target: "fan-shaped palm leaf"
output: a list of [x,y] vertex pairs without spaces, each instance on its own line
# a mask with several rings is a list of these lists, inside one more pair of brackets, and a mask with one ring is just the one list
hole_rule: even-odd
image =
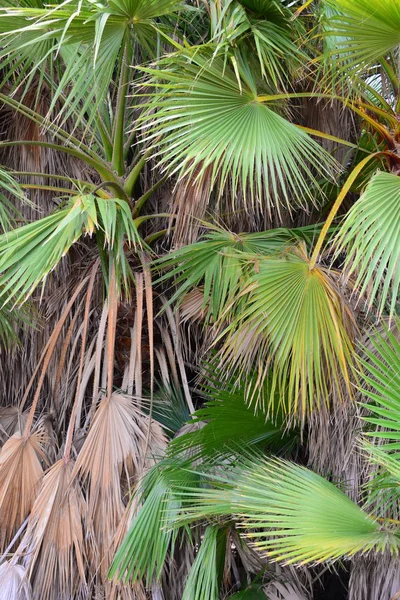
[[42,464],[45,458],[43,444],[45,437],[44,432],[41,428],[26,438],[18,432],[9,438],[2,448],[0,454],[0,512],[2,524],[0,543],[1,547],[8,542],[17,529],[25,519],[32,508],[43,473],[43,468]]
[[396,479],[400,480],[400,343],[396,336],[390,331],[386,331],[382,334],[377,332],[371,337],[372,349],[364,348],[365,357],[362,362],[364,367],[363,379],[365,383],[363,394],[370,400],[365,406],[373,414],[363,419],[376,426],[376,430],[367,432],[364,434],[383,441],[382,445],[374,444],[366,444],[369,453],[374,460],[385,467]]
[[400,544],[400,537],[386,525],[385,527],[350,500],[342,491],[320,476],[301,466],[283,460],[249,457],[238,461],[230,474],[214,476],[216,489],[195,490],[189,495],[186,489],[184,496],[187,507],[182,516],[183,520],[191,520],[218,515],[232,514],[246,537],[251,540],[259,551],[264,552],[271,558],[288,563],[312,563],[332,560],[373,549],[382,551],[388,548],[396,553]]
[[347,215],[339,231],[337,239],[337,253],[346,252],[344,267],[348,276],[355,276],[355,286],[361,295],[367,295],[369,309],[378,300],[377,313],[381,315],[387,304],[392,317],[399,299],[400,281],[400,179],[393,174],[380,172],[373,177],[360,198],[354,205]]
[[400,43],[400,6],[397,0],[375,0],[371,2],[367,0],[325,0],[326,4],[334,9],[326,24],[326,31],[328,36],[333,36],[337,44],[332,51],[332,55],[338,55],[341,62],[346,69],[352,68],[359,70],[384,56]]
[[160,167],[171,173],[178,172],[180,177],[188,177],[198,183],[210,172],[211,187],[217,186],[220,194],[229,185],[234,205],[236,192],[240,186],[251,204],[265,200],[269,212],[275,206],[278,211],[281,203],[287,206],[306,206],[307,202],[315,202],[310,189],[311,184],[318,187],[317,177],[331,177],[336,168],[334,159],[305,133],[259,99],[254,81],[248,70],[240,83],[234,72],[219,59],[209,60],[207,56],[193,51],[189,54],[179,53],[159,62],[156,69],[142,69],[151,75],[150,85],[157,88],[148,103],[148,112],[142,117],[144,141],[151,144]]
[[259,370],[261,378],[265,377],[272,361],[272,393],[277,388],[282,392],[282,408],[292,414],[297,412],[303,415],[321,403],[329,401],[330,387],[335,384],[339,392],[344,381],[349,394],[354,361],[352,339],[353,320],[349,309],[340,295],[331,274],[320,266],[311,269],[303,248],[280,256],[260,259],[257,270],[249,280],[247,294],[243,296],[237,311],[233,310],[233,319],[221,334],[224,344],[220,352],[220,366],[229,373],[237,369],[241,372],[254,368]]

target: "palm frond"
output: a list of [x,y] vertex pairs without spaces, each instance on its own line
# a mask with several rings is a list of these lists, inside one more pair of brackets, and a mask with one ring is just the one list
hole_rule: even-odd
[[62,458],[53,465],[44,476],[40,490],[31,510],[27,529],[19,549],[20,552],[26,552],[28,557],[27,564],[30,580],[34,580],[34,588],[40,591],[40,597],[46,600],[56,597],[65,598],[73,590],[76,598],[87,598],[86,575],[86,561],[83,524],[82,520],[84,513],[84,497],[77,481],[72,479],[73,463]]
[[365,512],[347,497],[342,491],[322,477],[303,467],[286,461],[255,456],[238,460],[231,471],[208,476],[215,484],[215,489],[194,490],[190,495],[186,489],[182,496],[185,502],[185,509],[182,514],[182,519],[188,521],[219,515],[233,515],[244,536],[252,542],[259,552],[266,553],[269,558],[289,564],[294,563],[304,564],[330,561],[357,553],[365,553],[371,550],[382,551],[389,549],[396,555],[400,541],[395,529],[390,531],[389,526],[382,527],[381,523]]
[[45,460],[45,455],[43,449],[43,443],[45,439],[44,431],[39,429],[26,438],[21,433],[16,433],[6,441],[0,452],[0,514],[2,523],[0,543],[2,547],[9,542],[11,537],[29,514],[35,500],[37,491],[43,474],[43,468],[42,464]]
[[326,4],[334,9],[326,23],[326,35],[333,36],[336,44],[332,51],[331,58],[337,56],[348,74],[352,69],[359,71],[378,60],[386,55],[400,43],[400,7],[398,2],[390,0],[375,0],[373,4],[368,0],[325,0]]
[[[218,561],[221,559],[221,553],[218,553],[218,542],[222,542],[218,538],[222,536],[222,541],[226,542],[226,533],[218,527],[208,526],[205,531],[200,547],[194,562],[190,570],[183,593],[182,600],[219,600]],[[226,556],[224,551],[222,557]]]
[[63,123],[73,115],[76,125],[86,121],[86,126],[95,119],[112,86],[114,74],[122,64],[124,47],[138,40],[144,49],[155,47],[154,19],[174,11],[181,5],[175,0],[130,1],[115,0],[107,4],[68,0],[57,6],[48,8],[34,6],[2,7],[0,33],[2,37],[2,49],[0,53],[1,68],[7,70],[3,83],[11,80],[13,89],[22,88],[25,94],[34,78],[38,74],[38,79],[48,81],[52,91],[52,100],[48,115],[50,119],[60,100],[63,106],[58,107],[56,118]]
[[152,581],[160,579],[168,551],[173,551],[177,536],[177,531],[173,526],[182,504],[175,494],[174,486],[192,487],[198,478],[189,472],[187,468],[191,462],[183,459],[165,460],[154,466],[144,478],[136,494],[136,500],[143,502],[126,536],[116,553],[109,573],[109,577],[128,582],[144,578],[149,586]]
[[76,196],[64,206],[47,217],[13,230],[0,236],[0,275],[1,297],[5,300],[11,299],[16,302],[24,301],[57,265],[75,242],[84,234],[91,235],[95,232],[101,233],[105,246],[114,254],[116,267],[120,279],[126,286],[130,271],[123,249],[125,242],[134,246],[140,243],[140,238],[132,218],[128,204],[123,200],[113,199],[103,200],[91,194]]
[[400,479],[400,350],[400,343],[394,333],[388,330],[383,333],[376,332],[371,338],[372,349],[364,348],[365,357],[362,362],[364,368],[363,379],[365,383],[363,387],[363,394],[369,401],[363,405],[373,414],[363,417],[365,421],[374,425],[374,431],[366,431],[365,435],[379,440],[383,443],[364,444],[372,459],[385,467],[390,474],[398,480]]
[[375,175],[370,181],[361,197],[354,205],[346,216],[339,230],[336,241],[337,253],[346,252],[344,266],[346,277],[354,277],[355,281],[354,286],[360,296],[366,296],[369,309],[377,302],[376,313],[381,316],[387,305],[391,318],[395,312],[399,297],[400,283],[400,182],[398,177],[393,174],[381,172]]
[[[267,420],[262,405],[249,408],[248,403],[248,396],[256,386],[258,395],[262,396],[257,374],[244,378],[240,386],[235,385],[234,380],[230,382],[224,382],[221,373],[210,364],[206,366],[203,375],[205,383],[201,388],[201,393],[205,398],[205,404],[192,415],[190,425],[199,425],[176,437],[170,442],[167,453],[171,456],[186,452],[194,460],[208,460],[214,456],[220,462],[225,453],[229,455],[236,449],[239,454],[244,447],[262,447],[266,450],[276,453],[286,451],[296,445],[299,440],[298,431],[285,431],[283,415],[278,409],[279,397],[275,398],[275,407],[271,409],[271,418]],[[270,381],[264,382],[266,388],[265,393],[271,403]]]
[[[89,522],[93,525],[101,566],[101,573],[104,582],[111,562],[113,538],[124,511],[121,484],[121,474],[125,476],[129,485],[133,476],[142,472],[147,457],[143,457],[149,425],[149,417],[138,408],[132,398],[120,393],[113,393],[110,398],[105,397],[101,400],[75,464],[73,476],[79,474],[88,485],[87,500]],[[152,453],[162,455],[166,441],[160,426],[155,421],[151,421],[149,448]]]
[[255,84],[247,70],[244,80],[238,82],[236,74],[220,59],[210,60],[199,52],[188,54],[176,54],[158,63],[155,69],[141,69],[152,76],[147,84],[156,88],[147,105],[147,111],[141,119],[143,126],[143,139],[152,149],[160,168],[169,173],[178,173],[180,178],[188,178],[197,186],[209,174],[211,188],[216,187],[219,197],[228,186],[232,195],[232,207],[236,205],[235,200],[239,185],[250,207],[258,202],[270,212],[274,207],[279,214],[280,206],[306,206],[314,201],[309,185],[319,188],[317,177],[330,178],[337,169],[336,161],[305,133],[259,99]]
[[232,312],[233,316],[220,335],[223,345],[218,355],[220,368],[229,374],[238,369],[240,374],[255,368],[260,374],[260,381],[267,376],[269,365],[272,369],[272,394],[277,389],[282,395],[282,409],[291,414],[305,415],[323,402],[328,404],[331,385],[340,393],[343,383],[351,396],[350,382],[354,375],[353,329],[355,324],[350,310],[339,293],[332,274],[321,266],[310,269],[308,259],[304,248],[298,248],[280,256],[260,259],[257,269],[249,280],[247,291]]

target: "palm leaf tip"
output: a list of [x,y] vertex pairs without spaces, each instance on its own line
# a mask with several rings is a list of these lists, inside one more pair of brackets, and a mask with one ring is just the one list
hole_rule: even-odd
[[152,147],[161,167],[171,173],[178,173],[181,178],[188,178],[197,184],[207,177],[221,196],[224,189],[229,187],[234,199],[240,188],[252,207],[258,202],[265,205],[268,211],[281,206],[306,206],[314,201],[312,186],[319,187],[317,177],[330,178],[339,168],[335,160],[305,133],[260,100],[256,92],[243,82],[239,85],[235,74],[217,58],[210,64],[205,58],[198,55],[188,57],[177,55],[172,66],[167,62],[164,69],[147,69],[152,78],[150,82],[152,86],[161,85],[162,93],[153,95],[148,102],[149,111],[143,117],[143,138]]

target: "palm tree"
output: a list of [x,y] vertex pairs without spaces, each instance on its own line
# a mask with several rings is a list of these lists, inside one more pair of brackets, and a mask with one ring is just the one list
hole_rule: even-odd
[[[356,600],[369,561],[377,560],[370,600],[396,595],[396,565],[399,535],[398,509],[399,349],[398,333],[400,197],[398,140],[400,5],[396,0],[319,0],[211,0],[201,3],[154,0],[87,2],[70,0],[50,6],[32,1],[4,1],[0,22],[1,100],[10,121],[0,144],[4,166],[1,176],[0,294],[2,301],[2,335],[8,366],[17,358],[18,385],[5,375],[1,414],[0,497],[2,563],[0,575],[7,598],[138,598],[200,600],[223,598],[310,598],[319,563],[350,559],[349,597]],[[383,590],[377,571],[384,560],[391,565],[392,578]],[[336,115],[353,124],[345,132]],[[25,151],[30,161],[14,158]]]

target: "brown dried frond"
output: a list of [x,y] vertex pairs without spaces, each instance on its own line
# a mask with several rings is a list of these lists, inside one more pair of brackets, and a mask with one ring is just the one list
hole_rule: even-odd
[[85,571],[86,558],[84,544],[83,522],[85,503],[82,491],[77,480],[72,479],[73,463],[62,458],[51,467],[44,476],[40,491],[31,511],[26,533],[21,543],[19,551],[28,556],[27,565],[29,577],[33,584],[34,598],[38,600],[69,600],[72,596],[75,600],[87,598]]
[[30,512],[35,499],[38,487],[43,474],[42,462],[46,460],[43,448],[43,443],[45,438],[43,429],[39,429],[27,437],[17,433],[7,440],[0,452],[0,520],[1,524],[0,539],[0,545],[3,549]]
[[[110,398],[104,397],[100,402],[84,443],[78,456],[74,470],[74,475],[78,473],[88,482],[88,496],[87,515],[89,526],[93,527],[99,560],[101,577],[105,581],[113,554],[113,539],[119,523],[123,515],[124,507],[121,490],[121,478],[123,474],[129,484],[135,475],[143,469],[144,465],[143,455],[149,423],[148,416],[138,408],[133,398],[120,393],[113,393]],[[154,455],[161,455],[166,445],[166,439],[159,424],[152,420],[149,444],[149,450]]]
[[0,408],[0,438],[7,439],[17,432],[22,433],[25,427],[28,415],[28,412],[22,412],[18,406],[9,406]]
[[30,585],[26,577],[26,571],[23,566],[16,564],[15,559],[5,562],[0,565],[0,587],[2,600],[32,600],[32,595]]

